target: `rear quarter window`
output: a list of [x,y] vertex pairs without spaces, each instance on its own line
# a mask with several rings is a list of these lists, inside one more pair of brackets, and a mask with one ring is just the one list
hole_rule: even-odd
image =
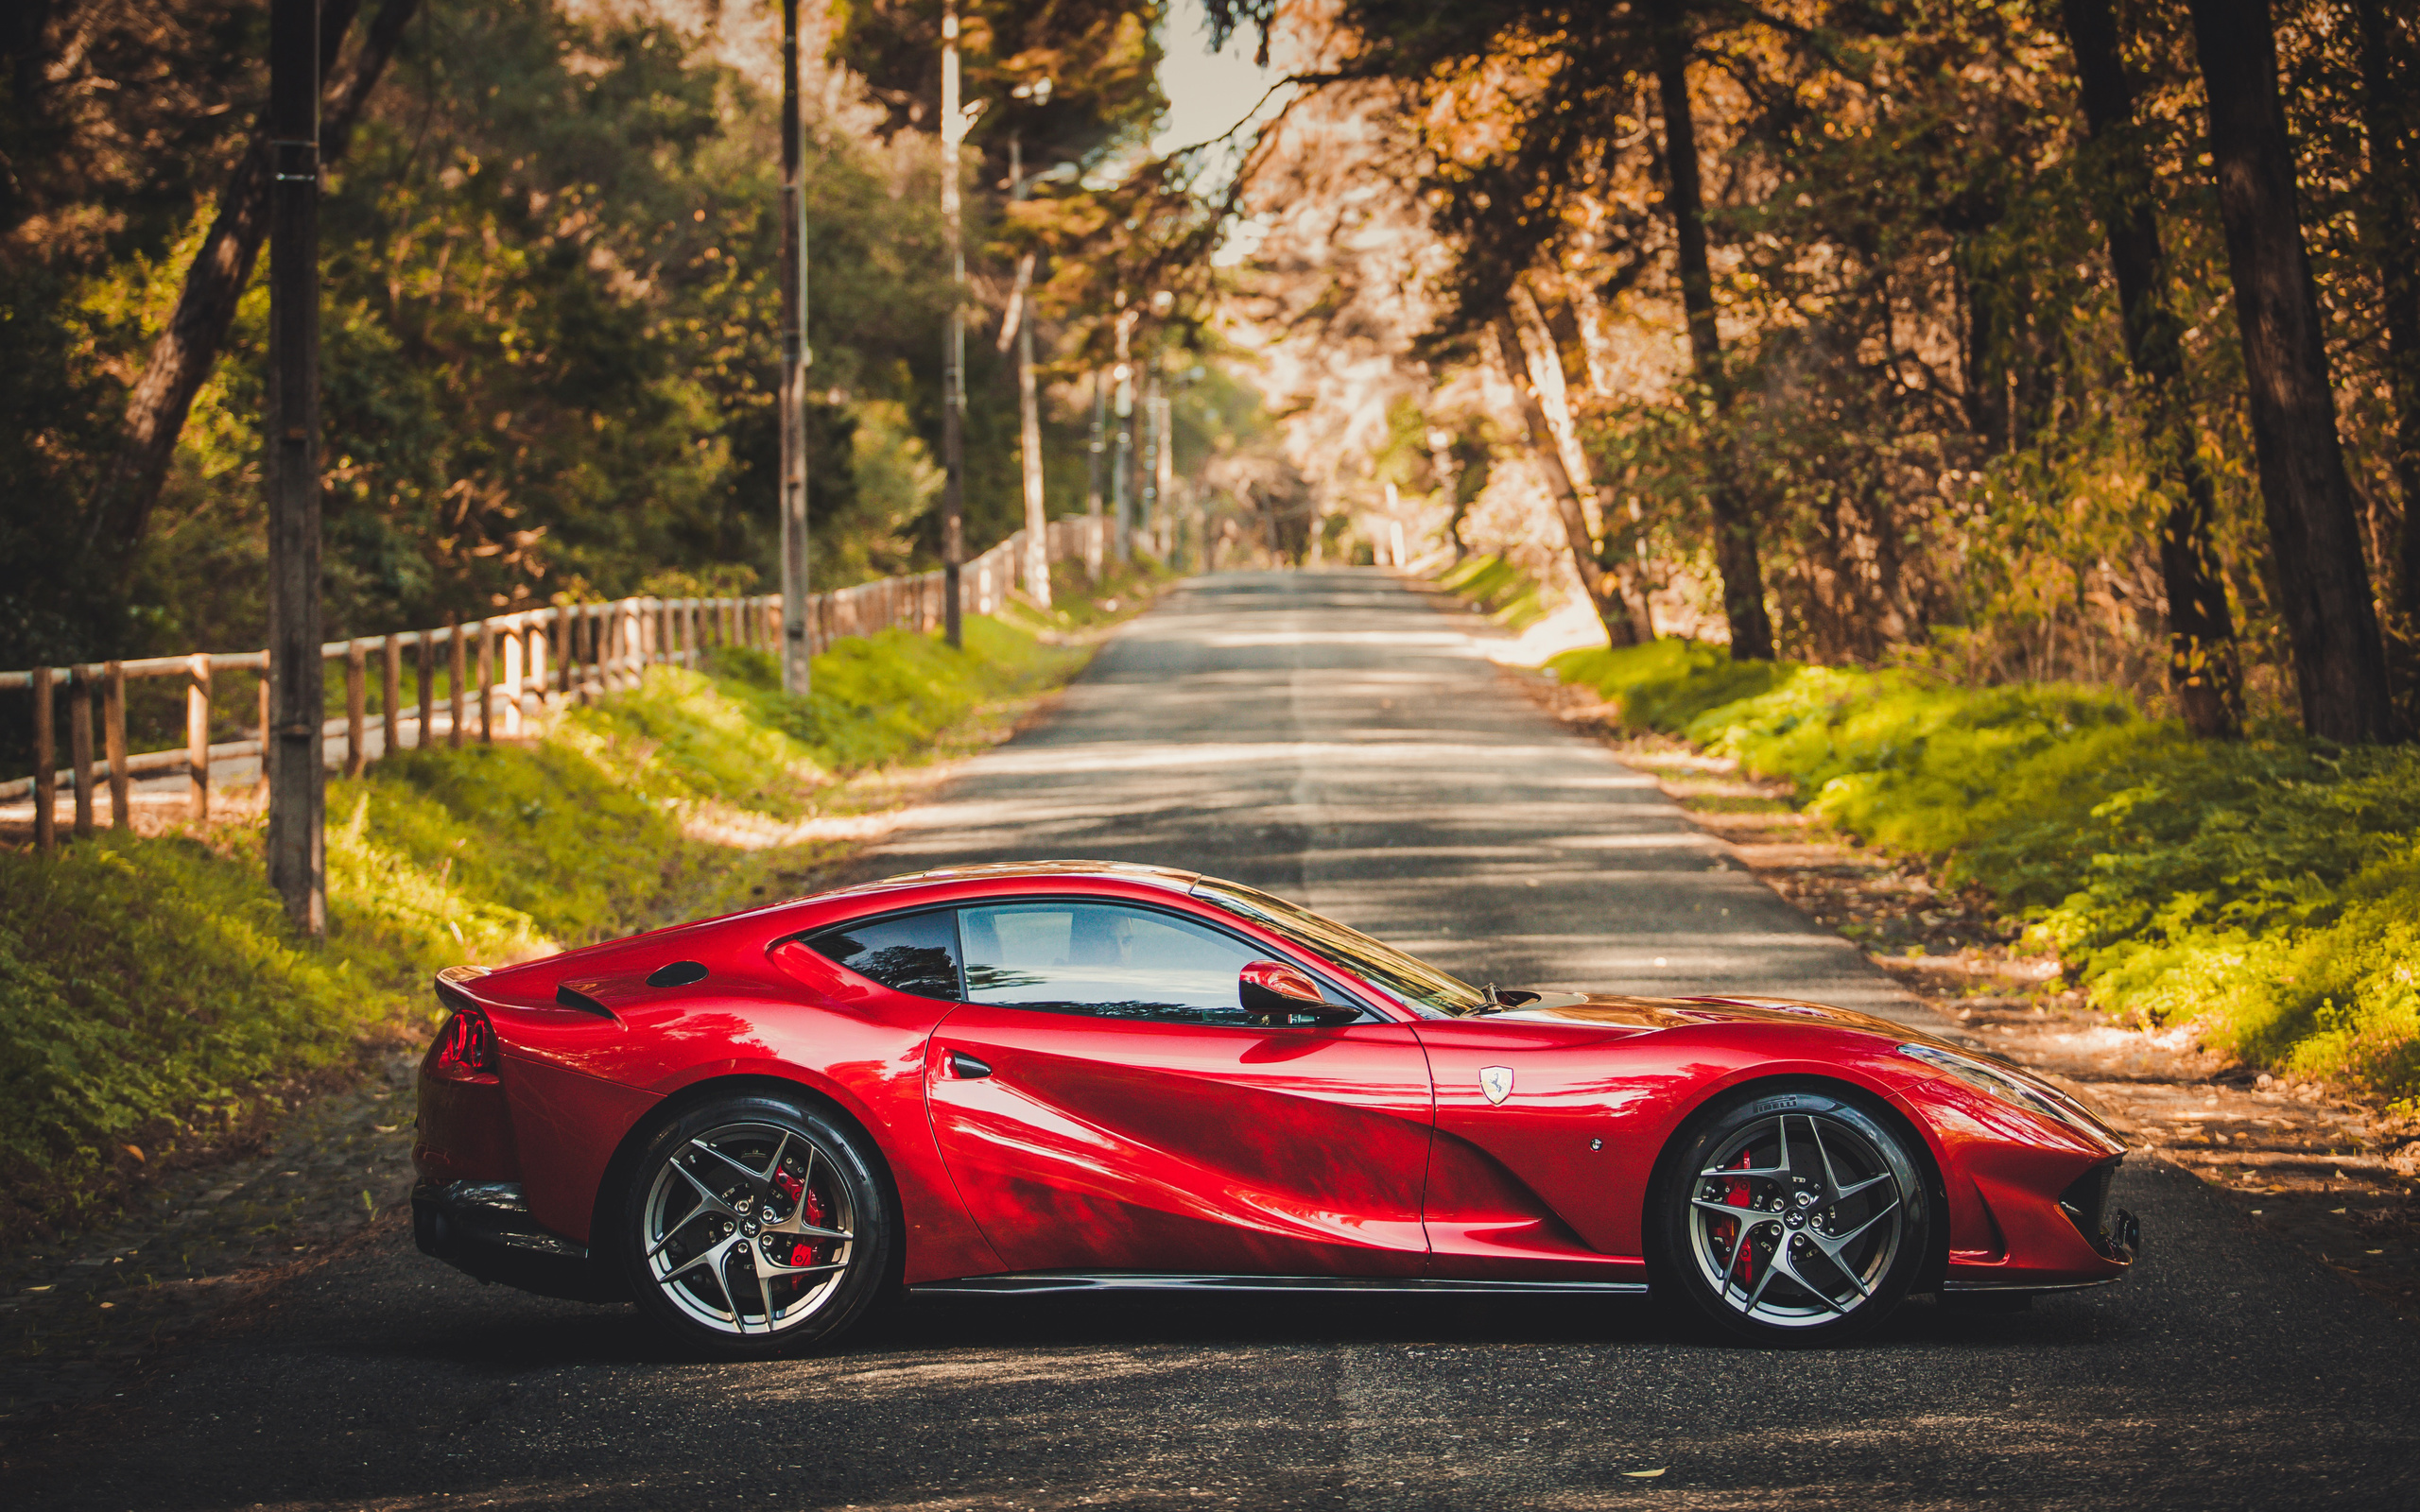
[[804,944],[827,959],[904,994],[945,1001],[963,1001],[955,909],[943,909],[864,920],[805,936]]

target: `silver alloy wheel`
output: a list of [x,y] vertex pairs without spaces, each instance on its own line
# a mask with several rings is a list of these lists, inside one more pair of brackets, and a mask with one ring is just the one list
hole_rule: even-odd
[[1873,1298],[1900,1251],[1910,1200],[1892,1163],[1855,1125],[1823,1113],[1783,1113],[1745,1125],[1720,1145],[1692,1185],[1688,1228],[1690,1255],[1708,1287],[1733,1311],[1758,1323],[1782,1328],[1815,1327],[1850,1315]]
[[680,1313],[704,1327],[732,1335],[764,1335],[796,1327],[821,1311],[837,1294],[856,1248],[856,1213],[834,1154],[806,1133],[762,1122],[735,1122],[691,1137],[662,1161],[642,1207],[641,1252],[648,1274]]

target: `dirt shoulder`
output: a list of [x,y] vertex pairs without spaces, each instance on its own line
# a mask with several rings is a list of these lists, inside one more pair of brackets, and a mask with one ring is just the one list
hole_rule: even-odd
[[2221,1191],[2251,1218],[2408,1315],[2420,1316],[2420,1123],[2312,1082],[2289,1082],[2201,1050],[2188,1029],[2153,1033],[2096,1011],[2063,979],[2057,958],[2022,950],[2016,922],[1999,916],[1981,888],[1945,889],[1921,861],[1867,849],[1794,809],[1788,784],[1762,782],[1668,737],[1629,735],[1593,694],[1524,674],[1520,681],[1559,718],[1605,741],[1629,764],[1651,775],[1703,829],[1727,842],[1743,865],[1815,920],[1862,947],[1871,960],[1960,1031],[1998,1054],[2059,1078],[2095,1104],[2128,1139]]

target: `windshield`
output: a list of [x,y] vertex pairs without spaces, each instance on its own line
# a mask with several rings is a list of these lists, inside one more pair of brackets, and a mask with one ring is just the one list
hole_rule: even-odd
[[1193,895],[1272,929],[1305,949],[1328,959],[1395,996],[1413,1010],[1431,1017],[1461,1017],[1485,1012],[1492,1006],[1479,989],[1359,932],[1272,896],[1237,884],[1204,878],[1192,889]]

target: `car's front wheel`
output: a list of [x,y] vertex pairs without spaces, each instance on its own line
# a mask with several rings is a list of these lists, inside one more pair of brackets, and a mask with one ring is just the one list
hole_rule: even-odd
[[760,1355],[837,1335],[861,1316],[884,1287],[898,1224],[869,1143],[856,1128],[824,1111],[767,1096],[734,1096],[700,1104],[666,1121],[649,1139],[623,1188],[614,1237],[621,1264],[643,1312],[696,1347],[725,1355]]
[[1651,1226],[1658,1280],[1676,1289],[1714,1325],[1734,1336],[1763,1344],[1833,1343],[1871,1330],[1901,1303],[1924,1261],[1931,1212],[1919,1153],[1887,1118],[1846,1094],[1751,1091],[1718,1108],[1686,1138],[1656,1196]]

